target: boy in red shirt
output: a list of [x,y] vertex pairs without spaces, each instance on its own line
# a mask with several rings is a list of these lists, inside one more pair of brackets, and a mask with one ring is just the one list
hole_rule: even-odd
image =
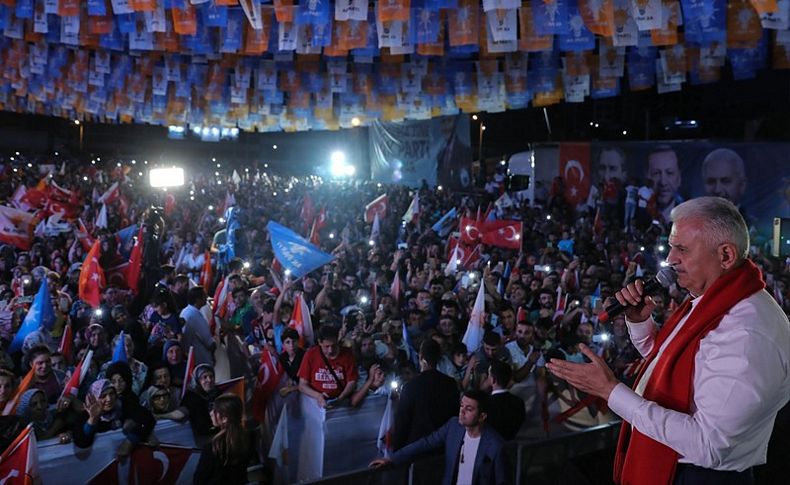
[[327,400],[339,401],[348,397],[353,393],[358,376],[356,363],[352,351],[347,348],[340,348],[338,344],[338,329],[330,326],[323,326],[319,328],[317,337],[318,345],[311,348],[306,352],[298,372],[300,392],[317,400],[319,406],[323,408],[327,406]]

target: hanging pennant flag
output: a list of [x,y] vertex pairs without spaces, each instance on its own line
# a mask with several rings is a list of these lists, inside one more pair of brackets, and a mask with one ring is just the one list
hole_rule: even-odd
[[321,251],[292,230],[275,222],[270,221],[267,226],[271,239],[274,252],[279,262],[285,269],[290,271],[293,278],[299,278],[332,261],[334,257]]
[[525,0],[519,10],[519,50],[526,52],[534,52],[547,50],[551,50],[553,46],[553,34],[548,34],[542,35],[538,34],[535,24],[533,5],[533,0]]
[[756,47],[762,36],[762,27],[759,16],[752,5],[748,0],[734,0],[727,3],[727,42],[728,48],[745,48]]
[[594,49],[595,45],[595,37],[585,25],[584,20],[577,4],[573,0],[569,0],[567,8],[568,22],[568,27],[565,32],[559,35],[560,42],[559,45],[561,51],[581,51]]
[[[578,8],[586,26],[592,33],[605,37],[612,37],[614,30],[614,10],[612,0],[578,0]],[[658,1],[660,6],[660,0],[652,0]]]
[[568,5],[568,0],[547,0],[537,1],[532,2],[535,29],[539,35],[560,34],[564,34],[568,32],[569,28]]
[[94,308],[98,308],[101,302],[101,292],[105,285],[104,272],[98,261],[101,254],[100,240],[95,240],[83,263],[80,274],[78,286],[79,288],[79,298],[90,305]]
[[663,17],[663,4],[662,0],[632,0],[632,8],[631,12],[636,23],[639,31],[645,31],[659,29],[665,24]]
[[[765,29],[780,30],[788,30],[790,27],[790,1],[786,0],[780,0],[775,2],[776,4],[776,11],[770,11],[763,7],[755,7],[759,14],[762,27]],[[753,6],[757,0],[752,2]],[[764,3],[759,1],[756,3]]]
[[334,18],[337,21],[366,21],[368,13],[368,0],[336,0]]
[[479,44],[479,5],[477,0],[458,0],[458,8],[448,10],[448,23],[449,45],[454,47]]
[[636,46],[638,41],[638,30],[637,25],[631,14],[631,0],[613,0],[614,18],[614,31],[612,39],[613,45],[618,47],[629,46]]
[[377,17],[381,22],[397,21],[401,21],[405,22],[409,20],[411,0],[380,0],[376,5],[378,14]]
[[44,278],[41,283],[39,289],[27,314],[21,325],[17,331],[8,349],[9,354],[21,349],[25,339],[29,334],[42,328],[51,330],[56,319],[50,296],[48,280]]
[[461,341],[466,345],[468,354],[472,356],[480,347],[484,336],[485,300],[485,284],[482,280],[471,312],[467,328]]

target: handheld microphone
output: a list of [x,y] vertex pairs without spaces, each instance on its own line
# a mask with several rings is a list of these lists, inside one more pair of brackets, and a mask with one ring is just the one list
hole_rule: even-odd
[[[643,290],[643,297],[656,293],[660,288],[669,288],[677,279],[677,274],[673,268],[669,267],[665,267],[658,272],[654,278],[644,283]],[[618,301],[616,301],[603,309],[605,310],[598,314],[598,319],[599,323],[604,323],[608,321],[612,318],[626,310],[627,305],[623,305]]]

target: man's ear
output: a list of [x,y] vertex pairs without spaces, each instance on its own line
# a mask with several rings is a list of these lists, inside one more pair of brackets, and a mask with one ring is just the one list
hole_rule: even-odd
[[479,421],[484,423],[487,418],[487,413],[485,412],[481,412],[479,415]]
[[738,260],[738,252],[735,244],[727,242],[719,246],[717,251],[720,262],[721,268],[726,271],[732,269]]

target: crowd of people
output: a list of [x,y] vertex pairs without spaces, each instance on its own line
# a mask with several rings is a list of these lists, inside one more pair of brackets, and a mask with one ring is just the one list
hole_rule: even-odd
[[[103,431],[120,430],[125,438],[116,453],[123,458],[141,443],[157,446],[155,430],[157,420],[189,422],[203,448],[195,483],[245,483],[247,466],[265,460],[271,428],[256,435],[254,427],[277,421],[275,416],[261,420],[261,401],[223,392],[218,379],[244,378],[253,397],[259,390],[261,354],[273,356],[283,374],[274,392],[284,397],[296,392],[324,407],[360,405],[368,395],[391,393],[393,380],[402,385],[395,414],[393,448],[402,449],[444,426],[459,413],[467,431],[485,421],[498,438],[484,437],[485,442],[515,439],[528,428],[546,429],[554,422],[574,430],[617,418],[601,403],[554,378],[543,367],[551,358],[583,363],[582,344],[603,358],[622,382],[632,383],[641,356],[631,343],[623,315],[601,323],[597,316],[607,299],[629,281],[655,275],[668,251],[668,226],[635,214],[624,183],[615,198],[571,208],[558,188],[548,192],[533,205],[507,194],[507,179],[499,176],[478,192],[460,194],[445,187],[411,189],[368,181],[327,181],[314,176],[282,178],[263,166],[216,164],[192,170],[186,186],[163,191],[150,188],[145,178],[148,161],[48,161],[18,157],[3,164],[0,181],[3,205],[39,214],[29,247],[5,243],[0,249],[0,406],[33,425],[37,437],[89,448]],[[459,224],[443,231],[434,224],[452,209],[472,220],[518,220],[524,225],[519,249],[480,244],[474,257],[451,261]],[[296,280],[275,259],[266,225],[274,220],[309,238],[334,259],[330,263]],[[756,246],[750,256],[773,284],[769,289],[787,314],[790,266]],[[47,285],[55,316],[51,322],[26,335],[20,346],[12,345],[42,285]],[[80,298],[90,251],[106,276],[96,303]],[[656,295],[653,319],[660,324],[687,296],[675,286]],[[464,338],[478,295],[485,297],[483,338],[476,349]],[[365,217],[365,205],[384,194],[388,197],[375,235]],[[293,314],[307,307],[315,335],[311,340],[292,327]],[[228,258],[227,208],[238,209],[232,258]],[[138,237],[151,244],[141,262],[131,257]],[[417,216],[402,218],[417,192],[420,201]],[[138,283],[128,280],[130,263],[143,266]],[[68,388],[75,371],[83,375],[76,389]],[[4,445],[14,438],[12,430],[2,430]]]

